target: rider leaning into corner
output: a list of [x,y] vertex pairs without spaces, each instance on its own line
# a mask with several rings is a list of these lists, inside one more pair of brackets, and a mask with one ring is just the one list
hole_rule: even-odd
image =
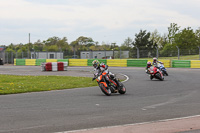
[[157,67],[157,64],[160,63],[162,63],[156,59],[158,58],[153,58],[152,66],[153,65]]
[[163,63],[159,61],[158,62],[157,58],[153,58],[153,60],[152,65],[150,61],[148,62],[147,63],[146,69],[146,73],[148,73],[148,69],[153,65],[153,66],[158,67],[158,63]]
[[[99,64],[101,63],[97,60],[95,60],[92,62],[93,66],[97,72],[98,74],[102,72],[106,72],[111,78],[114,78],[114,75],[112,73],[108,71],[108,65],[107,65],[103,63]],[[108,84],[110,85],[110,82],[107,76],[105,74],[105,78]],[[93,80],[96,78],[91,79]]]

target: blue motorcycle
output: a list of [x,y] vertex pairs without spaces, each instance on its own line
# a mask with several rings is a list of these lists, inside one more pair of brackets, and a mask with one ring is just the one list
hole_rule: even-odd
[[165,68],[163,63],[159,63],[158,66],[164,76],[166,75],[167,77],[168,75],[166,68]]

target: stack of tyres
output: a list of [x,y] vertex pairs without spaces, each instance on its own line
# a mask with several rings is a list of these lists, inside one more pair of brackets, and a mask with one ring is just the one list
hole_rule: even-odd
[[68,63],[69,62],[63,62],[64,64],[64,71],[67,71]]
[[57,63],[58,71],[64,71],[64,63],[63,62],[59,62]]
[[57,62],[52,62],[52,71],[58,71],[58,67]]
[[41,63],[41,71],[46,71],[46,67],[45,69],[46,63]]
[[45,64],[45,67],[46,71],[52,71],[52,64],[53,63],[49,62]]

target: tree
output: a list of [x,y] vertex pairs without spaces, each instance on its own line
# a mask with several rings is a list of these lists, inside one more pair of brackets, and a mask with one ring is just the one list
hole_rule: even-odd
[[178,47],[182,49],[192,49],[196,48],[195,49],[197,48],[196,37],[194,32],[192,28],[191,30],[191,27],[186,27],[188,28],[185,28],[180,32],[175,35],[174,40]]
[[56,45],[50,45],[52,46],[47,46],[47,50],[50,51],[55,52],[53,51],[58,51],[58,46]]
[[126,39],[125,39],[124,43],[121,45],[124,47],[131,48],[132,46],[132,44],[133,40],[129,37]]
[[179,32],[180,27],[175,23],[171,23],[170,26],[169,28],[168,26],[168,33],[169,31],[168,36],[168,43],[173,44],[174,43],[174,39],[175,35]]
[[36,51],[43,51],[44,44],[39,40],[32,45],[34,46],[31,46],[31,50],[32,48]]
[[55,36],[53,37],[48,38],[45,42],[44,40],[43,43],[47,46],[56,45],[56,43],[60,40],[62,40],[58,37]]
[[65,37],[63,37],[63,39],[58,40],[56,43],[57,46],[59,50],[63,49],[61,50],[69,49],[69,45],[67,41],[67,38]]
[[196,42],[198,44],[196,44],[199,48],[200,46],[200,26],[195,32]]
[[150,39],[150,34],[151,36],[150,32],[147,32],[146,30],[142,31],[144,30],[139,30],[141,31],[137,34],[135,34],[135,41],[132,43],[134,47],[139,47],[137,48],[142,49],[151,48],[152,44],[153,45],[151,40]]
[[150,38],[151,42],[152,41],[154,49],[155,47],[162,48],[163,37],[161,37],[161,36],[156,29],[155,31],[151,33]]
[[85,46],[89,47],[95,44],[95,43],[92,38],[88,37],[81,36],[77,39],[76,40],[79,44],[80,45],[87,45]]

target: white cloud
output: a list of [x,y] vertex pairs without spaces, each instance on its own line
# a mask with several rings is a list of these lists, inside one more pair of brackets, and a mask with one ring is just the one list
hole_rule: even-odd
[[[191,13],[195,9],[195,13],[200,10],[196,8],[200,3],[198,0],[192,0],[188,2],[188,0],[171,0],[167,1],[153,0],[149,1],[149,0],[101,0],[58,0],[54,1],[44,0],[1,0],[0,9],[0,24],[2,25],[0,28],[0,36],[5,36],[10,33],[10,35],[17,30],[22,33],[26,34],[29,32],[33,32],[37,34],[48,34],[44,37],[51,37],[49,35],[53,36],[56,35],[64,35],[73,34],[73,39],[82,35],[90,35],[95,38],[101,38],[93,35],[104,36],[110,34],[114,35],[119,34],[122,36],[127,35],[127,29],[128,31],[132,30],[131,35],[132,36],[140,30],[138,29],[143,29],[148,28],[145,30],[157,29],[163,31],[164,27],[166,30],[170,23],[177,23],[182,27],[186,27],[191,26],[198,27],[200,18],[195,14]],[[119,38],[115,39],[120,43],[124,41],[125,38]],[[104,41],[105,38],[102,38],[96,41]],[[9,40],[6,40],[2,43],[6,42],[11,43]],[[182,7],[187,7],[191,9],[184,8]],[[110,41],[115,40],[111,37],[112,38]]]

